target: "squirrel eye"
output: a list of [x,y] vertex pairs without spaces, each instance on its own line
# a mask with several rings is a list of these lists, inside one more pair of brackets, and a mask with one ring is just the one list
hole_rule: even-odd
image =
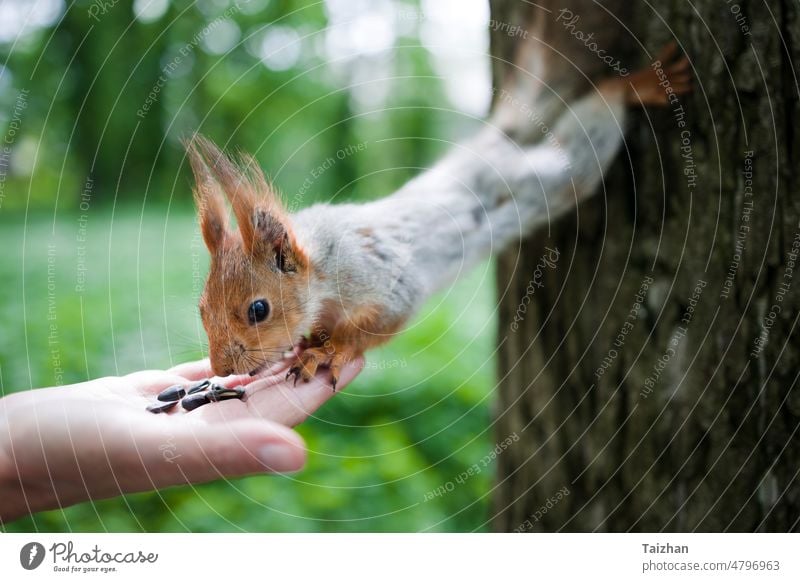
[[269,314],[269,306],[266,300],[261,299],[254,301],[249,307],[248,314],[249,323],[254,324],[265,320]]

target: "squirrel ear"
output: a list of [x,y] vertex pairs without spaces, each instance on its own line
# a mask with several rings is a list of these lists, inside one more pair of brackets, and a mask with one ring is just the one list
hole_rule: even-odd
[[211,174],[230,202],[235,215],[245,251],[249,253],[274,257],[276,267],[285,272],[291,272],[307,265],[307,258],[297,245],[288,216],[279,198],[267,181],[256,160],[248,154],[240,154],[238,164],[207,139],[197,134],[190,144],[190,152],[197,152],[197,158],[204,171]]
[[204,168],[213,178],[227,197],[231,204],[245,248],[249,253],[252,249],[254,240],[253,224],[255,208],[257,201],[255,193],[255,184],[251,182],[252,171],[246,173],[229,157],[211,141],[197,133],[191,141],[191,149],[197,152],[198,156]]
[[297,243],[288,214],[279,196],[268,182],[254,157],[246,153],[240,153],[241,169],[256,195],[256,201],[252,214],[253,240],[251,252],[274,257],[276,267],[282,272],[294,272],[307,265],[307,257]]
[[193,190],[194,198],[198,211],[199,221],[202,235],[207,247],[212,254],[216,253],[221,247],[227,232],[227,213],[220,187],[209,172],[204,160],[203,149],[203,141],[208,141],[196,135],[194,139],[184,140],[184,143],[195,180],[195,186]]
[[261,204],[256,207],[254,218],[255,242],[253,252],[274,261],[275,268],[285,273],[295,272],[306,267],[308,263],[307,256],[298,245],[288,217],[282,207],[274,205]]

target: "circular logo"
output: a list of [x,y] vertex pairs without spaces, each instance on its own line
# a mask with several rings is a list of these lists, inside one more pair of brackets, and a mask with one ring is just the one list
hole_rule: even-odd
[[30,542],[23,546],[20,552],[20,562],[23,568],[27,570],[32,570],[40,566],[45,557],[45,549],[43,545],[37,542]]

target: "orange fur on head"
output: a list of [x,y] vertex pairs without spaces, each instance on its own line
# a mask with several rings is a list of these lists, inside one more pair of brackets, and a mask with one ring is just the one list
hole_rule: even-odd
[[227,213],[219,184],[214,180],[194,142],[188,140],[185,144],[196,184],[193,190],[194,198],[198,211],[201,232],[206,245],[210,252],[214,254],[222,248],[227,231]]
[[[209,339],[209,352],[214,373],[220,375],[251,372],[280,359],[280,353],[291,348],[306,330],[301,328],[306,321],[305,301],[301,299],[306,289],[309,260],[297,244],[288,215],[253,158],[243,154],[237,163],[204,137],[195,136],[185,144],[196,181],[195,194],[203,237],[211,254],[210,272],[200,302],[201,317]],[[253,322],[248,319],[248,308],[257,300],[267,301],[270,315],[262,321]],[[227,212],[222,194],[228,197],[237,220],[238,232],[227,230]]]

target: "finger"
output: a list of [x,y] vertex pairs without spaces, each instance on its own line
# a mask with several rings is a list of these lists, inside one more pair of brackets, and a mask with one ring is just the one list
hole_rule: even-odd
[[661,63],[665,63],[670,61],[674,56],[678,50],[678,46],[677,42],[673,40],[666,44],[660,51],[657,55],[656,60],[661,61]]
[[142,455],[141,469],[152,479],[152,485],[145,485],[145,489],[185,483],[195,483],[267,472],[288,472],[300,470],[305,463],[306,457],[305,445],[300,436],[290,429],[273,422],[249,418],[225,423],[208,424],[190,421],[188,416],[174,417],[154,417],[158,422],[158,429],[143,437],[132,436],[136,441],[136,447]]
[[[310,382],[299,382],[296,386],[291,382],[284,380],[277,382],[271,379],[254,382],[247,389],[247,405],[251,415],[277,422],[286,426],[297,426],[337,393],[331,387],[329,371],[323,368]],[[363,358],[358,358],[343,367],[337,386],[337,392],[354,379],[363,368],[364,364]]]
[[305,446],[299,435],[279,424],[253,418],[213,425],[195,421],[188,416],[158,416],[129,411],[108,400],[74,402],[67,400],[58,407],[48,407],[40,416],[41,426],[32,427],[38,438],[22,438],[20,446],[14,449],[19,473],[35,480],[60,483],[56,495],[66,504],[89,498],[95,499],[168,486],[257,473],[296,471],[305,463]]
[[[224,385],[229,387],[246,385],[259,378],[259,376],[250,376],[247,374],[224,377],[214,376],[211,367],[209,359],[207,358],[202,360],[180,364],[169,369],[168,372],[182,376],[186,379],[192,381],[202,380],[207,378],[216,383]],[[288,368],[288,361],[282,361],[270,368],[265,374],[272,375]]]
[[256,381],[266,379],[271,379],[277,382],[283,379],[288,368],[294,362],[294,358],[286,358],[273,365],[265,371],[253,376],[247,374],[220,379],[218,383],[220,383],[228,387],[241,386],[246,386]]
[[201,360],[179,364],[167,370],[170,373],[181,376],[189,380],[201,380],[213,376],[209,359],[206,358]]
[[[188,413],[193,417],[208,423],[229,422],[233,420],[256,417],[276,421],[287,426],[294,426],[301,423],[318,408],[334,395],[330,380],[330,375],[328,369],[323,369],[309,382],[301,382],[296,385],[292,382],[287,382],[285,375],[275,375],[253,381],[245,386],[245,401],[234,399],[203,406]],[[363,367],[363,358],[350,363],[350,368],[341,374],[340,383],[343,387],[352,380]],[[187,414],[184,410],[178,409],[175,414]]]

